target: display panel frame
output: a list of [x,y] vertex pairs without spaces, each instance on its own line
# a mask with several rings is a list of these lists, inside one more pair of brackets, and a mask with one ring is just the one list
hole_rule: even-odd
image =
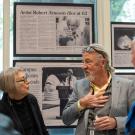
[[15,2],[14,5],[14,36],[13,51],[14,56],[27,57],[40,57],[49,56],[54,57],[58,56],[59,57],[64,56],[70,57],[77,56],[81,56],[81,51],[83,47],[89,45],[89,44],[94,42],[94,4],[73,4],[65,3],[67,4],[57,3],[29,3]]
[[[68,69],[72,69],[73,72],[75,77],[77,78],[77,80],[84,78],[85,75],[83,70],[82,67],[82,62],[80,61],[56,61],[40,60],[14,60],[13,62],[13,66],[22,67],[24,68],[27,74],[28,78],[29,81],[30,79],[30,93],[31,93],[36,96],[37,99],[41,110],[42,112],[43,118],[45,121],[46,126],[50,128],[57,128],[61,127],[68,128],[75,128],[76,126],[76,122],[69,126],[64,125],[61,118],[61,114],[60,114],[63,108],[64,107],[60,105],[65,105],[65,101],[61,100],[61,97],[59,97],[59,91],[52,92],[52,88],[54,88],[55,84],[59,84],[61,84],[57,86],[64,86],[64,90],[66,85],[62,85],[62,81],[59,83],[58,79],[60,80],[64,78],[66,74]],[[46,90],[50,92],[48,96],[46,96],[44,96],[45,92],[45,88],[47,89],[46,85],[47,86],[50,83],[52,83],[53,84],[50,90],[48,90],[50,89]],[[47,100],[47,97],[48,97],[49,100]],[[67,99],[66,97],[66,101],[67,103]],[[46,101],[45,98],[45,97],[46,97]]]
[[135,39],[135,23],[121,22],[112,22],[111,25],[111,51],[112,65],[114,68],[121,69],[133,69],[133,66],[131,62],[131,41]]

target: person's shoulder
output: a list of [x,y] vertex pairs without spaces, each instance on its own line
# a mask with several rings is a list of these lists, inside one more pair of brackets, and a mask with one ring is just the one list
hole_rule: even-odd
[[81,79],[76,81],[77,84],[82,84],[89,83],[89,80],[87,78],[83,78]]
[[26,97],[30,100],[37,101],[37,98],[32,94],[30,94]]
[[133,80],[125,77],[121,77],[117,75],[113,75],[112,78],[112,80],[116,80],[117,81],[126,83],[133,82]]
[[76,90],[81,91],[83,90],[81,89],[88,89],[90,85],[90,82],[88,78],[82,78],[84,79],[77,80],[75,84],[76,84],[75,87]]

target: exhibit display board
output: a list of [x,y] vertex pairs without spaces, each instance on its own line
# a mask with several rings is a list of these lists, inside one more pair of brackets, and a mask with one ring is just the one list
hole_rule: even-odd
[[111,26],[112,36],[112,45],[111,49],[112,55],[112,66],[116,68],[122,69],[123,68],[128,69],[132,69],[133,67],[132,63],[131,62],[131,44],[130,46],[131,41],[135,39],[135,23],[131,23],[125,22],[126,23],[118,22],[112,22]]
[[[52,127],[64,127],[67,125],[64,125],[61,118],[62,112],[69,97],[73,90],[73,83],[78,80],[84,78],[84,73],[82,67],[81,69],[82,64],[81,62],[75,61],[39,61],[21,60],[14,60],[14,66],[17,66],[22,67],[25,69],[28,79],[30,82],[30,93],[34,94],[35,95],[37,99],[42,112],[43,117],[47,126]],[[72,72],[72,77],[70,78],[69,79],[68,72]],[[75,127],[76,123],[74,123],[74,124],[69,127]]]
[[32,56],[36,57],[41,56],[80,56],[82,48],[85,46],[89,45],[90,43],[94,42],[94,6],[91,4],[62,4],[54,3],[56,4],[48,3],[20,3],[20,2],[14,4],[14,56]]

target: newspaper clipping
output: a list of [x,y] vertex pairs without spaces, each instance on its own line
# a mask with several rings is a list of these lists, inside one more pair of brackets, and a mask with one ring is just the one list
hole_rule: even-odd
[[[28,79],[30,80],[30,93],[34,94],[37,97],[38,101],[39,104],[42,111],[43,117],[47,126],[64,126],[64,125],[61,119],[62,112],[68,100],[68,98],[72,92],[73,90],[73,86],[76,81],[76,80],[80,79],[84,77],[84,73],[82,68],[81,67],[81,63],[76,63],[70,62],[72,63],[66,62],[59,63],[53,62],[55,63],[49,62],[29,62],[24,61],[22,62],[16,61],[15,64],[15,66],[20,66],[24,68],[28,75]],[[71,126],[73,126],[77,123],[75,123]]]
[[58,6],[36,5],[22,5],[18,4],[20,5],[16,5],[15,16],[15,40],[16,50],[15,54],[80,54],[83,47],[91,43],[92,41],[93,36],[92,29],[93,22],[92,13],[92,7],[84,6]]
[[135,25],[131,24],[112,24],[112,63],[113,67],[118,68],[133,68],[133,66],[131,62],[131,47],[130,45],[131,41],[135,39]]

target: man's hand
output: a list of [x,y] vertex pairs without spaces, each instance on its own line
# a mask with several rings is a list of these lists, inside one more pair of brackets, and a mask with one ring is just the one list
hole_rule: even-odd
[[85,96],[80,99],[80,105],[85,108],[90,108],[99,107],[103,107],[104,105],[108,100],[109,96],[103,96],[104,92],[105,91],[100,91],[100,92],[94,95],[93,96],[91,92],[90,92]]
[[106,116],[102,116],[104,117],[96,117],[95,122],[95,126],[96,130],[101,130],[99,131],[104,130],[108,130],[116,128],[117,124],[116,119],[112,117]]

